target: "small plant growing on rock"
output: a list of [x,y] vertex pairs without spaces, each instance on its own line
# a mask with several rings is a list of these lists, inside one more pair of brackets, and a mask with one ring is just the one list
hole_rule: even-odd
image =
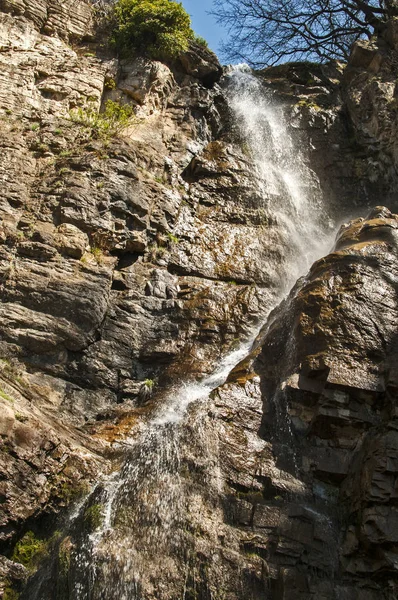
[[114,11],[116,23],[113,35],[113,40],[117,48],[124,54],[136,51],[147,54],[150,58],[161,59],[171,59],[187,49],[189,42],[194,36],[189,15],[180,3],[169,0],[117,0]]
[[104,87],[108,90],[113,90],[115,89],[117,85],[115,80],[112,78],[111,78],[106,81],[105,82]]
[[55,482],[54,488],[56,499],[67,505],[73,501],[89,492],[89,487],[87,483],[82,481],[75,482],[69,481],[65,481],[59,482],[59,480]]
[[14,399],[9,395],[2,389],[0,387],[0,397],[8,402],[12,403],[12,404],[14,403]]
[[95,246],[90,249],[90,251],[93,256],[98,264],[102,264],[101,263],[103,259],[103,252],[101,249],[101,248]]
[[193,41],[204,48],[208,49],[208,44],[206,40],[202,36],[195,34],[194,33]]
[[18,600],[20,596],[20,594],[16,591],[11,588],[8,582],[9,581],[6,581],[4,591],[2,596],[3,600]]
[[170,232],[168,232],[167,235],[168,240],[170,243],[171,244],[178,244],[180,240],[179,239],[179,238],[172,233]]
[[15,412],[15,419],[20,422],[24,422],[28,421],[28,417],[27,416],[17,412],[16,414]]
[[31,531],[28,531],[16,545],[11,558],[14,561],[20,563],[26,567],[30,572],[34,572],[37,568],[39,563],[48,553],[48,543],[44,540],[37,538],[35,534]]
[[89,106],[85,108],[81,107],[70,112],[70,117],[72,121],[91,129],[97,136],[107,139],[114,136],[122,131],[128,124],[134,115],[133,108],[129,105],[122,105],[109,99],[105,105],[105,110],[99,113],[94,106]]

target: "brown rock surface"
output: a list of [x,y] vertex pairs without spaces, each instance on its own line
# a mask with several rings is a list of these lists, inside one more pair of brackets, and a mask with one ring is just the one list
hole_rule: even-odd
[[[127,439],[141,432],[154,405],[162,403],[162,387],[209,373],[274,303],[288,272],[289,253],[278,222],[270,212],[251,159],[232,121],[225,90],[218,86],[222,70],[214,54],[195,44],[171,66],[139,57],[121,60],[102,47],[94,26],[91,3],[85,1],[5,0],[0,1],[0,179],[0,552],[0,598],[13,583],[19,591],[28,573],[12,558],[16,543],[29,531],[73,556],[75,537],[53,538],[55,527],[66,527],[61,518],[104,472],[114,467]],[[150,555],[153,570],[145,584],[148,599],[180,598],[181,582],[187,587],[185,599],[333,599],[337,593],[345,600],[391,599],[396,593],[397,550],[395,400],[398,385],[396,287],[397,217],[380,208],[365,220],[358,220],[342,230],[334,253],[315,264],[308,277],[274,314],[251,356],[232,373],[227,384],[215,391],[204,412],[192,410],[181,444],[181,480],[187,507],[185,526],[179,530],[190,557]],[[373,153],[358,157],[350,142],[339,89],[340,65],[318,68],[291,64],[261,73],[263,84],[285,103],[291,129],[299,143],[311,149],[306,155],[336,213],[345,215],[390,187],[395,178],[374,164]],[[366,128],[361,153],[371,135],[394,163],[394,132],[387,133],[386,101],[392,111],[391,73],[371,47],[358,48],[351,62],[356,75],[347,79],[350,113],[357,131]],[[135,116],[118,136],[104,136],[86,121],[110,100],[133,107]],[[26,599],[43,584],[49,600],[65,593],[48,585],[51,552],[47,552],[44,568],[22,594]],[[370,74],[386,77],[368,99],[377,115],[368,123],[362,111]],[[255,373],[251,363],[260,354]]]

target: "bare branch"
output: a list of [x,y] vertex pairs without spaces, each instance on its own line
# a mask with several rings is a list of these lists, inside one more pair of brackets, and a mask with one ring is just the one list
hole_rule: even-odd
[[398,10],[395,6],[395,0],[214,0],[213,16],[229,30],[229,41],[223,45],[224,56],[230,60],[243,60],[256,67],[262,67],[275,64],[284,59],[297,60],[314,60],[347,59],[352,43],[362,37],[370,38],[373,32],[381,29],[389,16]]

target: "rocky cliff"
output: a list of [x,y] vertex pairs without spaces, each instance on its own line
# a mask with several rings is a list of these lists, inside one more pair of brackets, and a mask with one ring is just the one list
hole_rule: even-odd
[[[145,523],[160,517],[136,506],[154,506],[159,480],[144,470],[138,473],[153,484],[144,490],[133,480],[138,496],[121,500],[110,543],[99,548],[99,563],[113,555],[116,568],[103,568],[96,588],[83,587],[82,549],[101,519],[101,485],[89,494],[101,477],[124,464],[126,446],[143,431],[151,415],[182,382],[208,376],[268,313],[291,280],[292,248],[281,217],[272,207],[284,203],[284,191],[267,188],[231,105],[229,79],[212,53],[193,42],[188,52],[168,65],[137,56],[121,60],[110,50],[103,24],[89,1],[0,1],[1,228],[0,411],[0,598],[32,598],[116,599],[112,578],[129,577],[116,561],[122,540],[150,546],[140,558],[145,574],[133,596],[132,584],[119,590],[117,598],[195,599],[320,598],[367,599],[396,597],[394,399],[396,395],[396,217],[384,208],[342,230],[334,253],[317,262],[263,329],[252,353],[199,408],[193,408],[178,441],[179,454],[168,477],[180,479],[173,497],[179,516],[168,528],[176,535],[174,547],[158,533],[144,537]],[[349,65],[284,65],[257,74],[263,92],[283,107],[289,134],[302,151],[297,159],[305,173],[305,187],[316,191],[322,215],[318,237],[326,236],[337,222],[384,203],[395,211],[396,171],[395,24],[378,43],[356,45]],[[134,111],[126,126],[110,128],[96,117],[109,101]],[[167,440],[150,436],[140,449],[160,457]],[[88,496],[88,502],[71,527],[70,516]],[[129,464],[141,465],[141,457],[133,453]]]

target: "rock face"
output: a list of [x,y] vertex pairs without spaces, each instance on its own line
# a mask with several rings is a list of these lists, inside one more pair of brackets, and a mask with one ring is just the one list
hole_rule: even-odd
[[[54,514],[88,489],[99,472],[107,469],[103,458],[112,443],[131,429],[129,414],[158,387],[208,373],[274,300],[281,276],[262,257],[272,254],[279,263],[285,259],[277,228],[255,201],[260,192],[250,160],[230,130],[230,118],[225,96],[216,84],[222,72],[215,55],[194,44],[177,63],[168,65],[138,57],[120,61],[101,45],[104,32],[96,33],[90,2],[43,3],[10,1],[1,3],[0,145],[2,149],[0,215],[1,323],[0,327],[1,383],[1,551],[11,558],[16,542],[42,518],[46,524],[40,536],[49,537]],[[115,137],[95,128],[89,119],[110,101],[132,107],[136,113],[128,128]],[[8,585],[15,579],[11,568]]]
[[396,139],[397,123],[397,112],[395,66],[395,57],[398,45],[397,24],[395,19],[389,22],[382,36],[378,40],[367,43],[363,41],[356,43],[344,76],[343,95],[352,124],[356,141],[364,150],[362,165],[358,162],[358,172],[363,177],[373,179],[384,192],[384,197],[390,205],[396,206],[397,172],[397,143]]
[[[335,544],[325,546],[317,555],[333,573],[333,583],[323,582],[325,598],[334,598],[332,589],[338,590],[341,598],[391,598],[397,594],[395,569],[397,552],[395,530],[396,440],[397,360],[397,238],[398,217],[384,208],[376,208],[364,219],[359,219],[341,229],[334,252],[314,265],[305,281],[298,284],[290,296],[272,316],[256,364],[261,380],[264,408],[262,428],[266,439],[271,440],[279,463],[301,480],[312,518],[306,519],[311,528],[324,522],[335,537]],[[298,587],[303,595],[321,592],[308,572],[309,566],[319,569],[319,565],[303,559],[309,550],[303,545],[290,571],[295,578],[301,573],[302,582]],[[317,538],[313,529],[308,542],[313,545]],[[284,535],[285,525],[281,519],[279,532]]]
[[[288,298],[272,313],[268,325],[259,335],[251,354],[231,372],[227,383],[216,389],[207,404],[192,411],[180,443],[180,496],[187,509],[169,531],[169,539],[180,541],[176,548],[168,546],[163,552],[153,545],[148,548],[151,567],[140,591],[144,598],[172,598],[183,585],[188,598],[279,599],[310,598],[357,600],[393,599],[397,596],[396,478],[397,322],[398,216],[379,206],[367,216],[342,227],[333,253],[315,263],[307,277],[298,282]],[[185,548],[187,555],[182,557],[178,549]]]
[[[0,146],[1,150],[0,243],[0,523],[0,597],[47,600],[108,600],[103,588],[78,599],[71,593],[69,569],[81,556],[76,548],[79,535],[88,537],[98,520],[95,489],[82,519],[70,529],[66,515],[105,472],[119,466],[125,445],[143,431],[152,413],[164,400],[164,389],[210,374],[219,362],[275,304],[288,273],[292,250],[287,247],[282,220],[270,210],[274,190],[267,194],[229,106],[227,80],[214,54],[195,43],[170,65],[137,56],[119,60],[109,49],[90,1],[0,0]],[[200,409],[194,408],[180,437],[179,476],[181,493],[178,550],[153,545],[145,557],[152,570],[140,588],[146,599],[167,600],[183,596],[187,600],[312,597],[353,599],[395,598],[395,455],[394,400],[396,393],[396,217],[382,208],[365,220],[357,220],[341,232],[335,252],[315,264],[308,277],[273,315],[268,327],[260,336],[252,353]],[[291,135],[309,152],[302,152],[308,187],[321,190],[330,210],[324,222],[352,214],[385,195],[394,207],[395,163],[394,129],[387,125],[395,115],[387,44],[395,44],[393,27],[380,47],[357,45],[340,89],[342,66],[287,65],[257,74],[265,90],[284,105]],[[109,102],[134,110],[128,126],[109,132],[101,118]],[[127,512],[120,515],[116,536],[131,523]]]

